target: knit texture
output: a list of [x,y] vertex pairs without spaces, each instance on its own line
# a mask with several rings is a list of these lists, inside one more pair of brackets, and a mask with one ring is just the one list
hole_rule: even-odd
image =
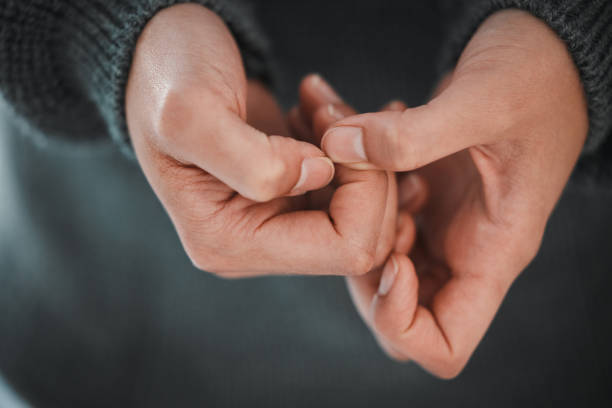
[[[71,141],[98,140],[111,136],[127,154],[131,154],[125,116],[125,90],[134,49],[139,35],[149,20],[160,10],[185,0],[5,0],[0,7],[0,91],[18,115],[25,120],[39,138],[53,137]],[[242,53],[248,75],[267,80],[266,57],[267,47],[244,6],[230,0],[196,0],[217,13],[226,23],[234,35]]]
[[462,51],[480,24],[493,13],[503,9],[514,8],[527,11],[547,23],[565,43],[579,71],[587,99],[590,125],[587,140],[583,150],[583,157],[596,157],[601,167],[602,159],[611,161],[602,157],[602,150],[612,152],[608,138],[612,130],[612,2],[608,0],[479,0],[464,7],[462,17],[457,19],[457,25],[449,32],[450,38],[442,58],[441,71],[448,71],[454,67]]

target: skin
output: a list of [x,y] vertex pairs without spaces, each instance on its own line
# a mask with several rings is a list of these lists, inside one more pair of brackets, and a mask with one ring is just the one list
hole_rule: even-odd
[[[385,260],[393,244],[396,212],[386,210],[396,206],[396,190],[393,177],[381,170],[357,171],[341,165],[335,167],[316,145],[288,137],[283,116],[275,100],[261,84],[246,80],[238,48],[227,27],[214,13],[199,5],[181,4],[162,10],[148,23],[137,44],[127,87],[126,102],[127,119],[133,147],[144,174],[171,218],[187,254],[197,268],[228,278],[280,274],[364,274]],[[323,201],[305,193],[328,185],[334,179]]]
[[[434,98],[424,106],[398,111],[358,115],[336,121],[322,136],[322,149],[336,162],[359,169],[376,168],[401,172],[399,183],[399,220],[408,231],[413,227],[410,214],[416,214],[419,238],[415,245],[410,232],[404,233],[382,272],[376,271],[364,276],[348,278],[348,285],[357,308],[385,350],[394,358],[414,361],[441,378],[453,378],[462,370],[485,333],[512,283],[537,254],[547,221],[577,160],[588,130],[587,108],[579,76],[563,42],[543,22],[522,11],[508,10],[495,13],[483,23],[465,49],[454,71],[443,80]],[[334,133],[339,128],[360,129],[366,159],[359,159],[353,151],[354,140]]]
[[[537,252],[546,222],[569,176],[583,144],[588,126],[586,106],[578,74],[562,42],[542,22],[518,10],[496,13],[483,24],[465,50],[455,70],[442,83],[436,97],[425,106],[409,109],[397,102],[378,113],[356,115],[319,77],[310,77],[302,84],[300,106],[290,113],[291,130],[301,141],[289,137],[277,102],[261,84],[246,81],[236,42],[219,18],[201,6],[183,3],[158,13],[145,28],[136,49],[125,98],[128,124],[137,158],[152,187],[169,214],[190,259],[198,267],[225,277],[259,276],[265,274],[340,274],[350,276],[347,280],[355,304],[385,350],[396,359],[413,360],[440,377],[451,378],[462,370],[487,328],[511,284]],[[359,128],[366,159],[349,157],[355,140],[331,135],[338,128]],[[336,161],[335,173],[325,154]],[[401,172],[397,189],[394,172]],[[417,224],[420,238],[415,242]]]

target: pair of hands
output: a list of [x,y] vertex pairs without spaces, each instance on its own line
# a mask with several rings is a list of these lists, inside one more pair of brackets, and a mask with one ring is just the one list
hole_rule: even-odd
[[260,84],[246,80],[238,48],[224,23],[213,13],[198,5],[182,4],[161,11],[148,24],[137,44],[126,95],[127,120],[134,149],[145,175],[170,216],[189,257],[197,267],[224,277],[260,276],[266,274],[337,274],[346,276],[355,305],[383,348],[396,359],[413,360],[440,377],[449,378],[459,374],[484,334],[512,282],[537,253],[546,222],[567,181],[586,137],[589,122],[579,76],[562,41],[543,23],[528,14],[512,10],[497,12],[484,22],[465,49],[455,69],[442,82],[433,99],[425,105],[409,109],[396,101],[377,113],[358,115],[318,76],[307,77],[300,86],[300,104],[289,113],[288,124],[272,95]]

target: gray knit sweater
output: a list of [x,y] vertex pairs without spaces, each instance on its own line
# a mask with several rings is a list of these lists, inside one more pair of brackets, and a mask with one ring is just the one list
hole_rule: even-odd
[[[140,33],[150,18],[159,10],[185,0],[50,0],[7,0],[0,5],[0,91],[15,110],[32,128],[32,134],[38,137],[52,137],[70,141],[95,140],[112,137],[129,155],[127,130],[124,111],[124,93],[130,66],[132,53]],[[252,76],[265,76],[265,44],[256,29],[244,4],[230,0],[199,0],[194,2],[205,5],[221,16],[234,34],[243,55],[248,74]]]

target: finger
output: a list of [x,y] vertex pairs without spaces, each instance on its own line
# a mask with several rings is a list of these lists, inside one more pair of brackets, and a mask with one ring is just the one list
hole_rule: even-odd
[[377,338],[381,336],[377,336],[373,326],[371,307],[372,302],[378,288],[382,272],[382,268],[378,268],[362,276],[348,276],[346,279],[347,287],[352,300],[363,321],[371,328]]
[[265,274],[344,275],[362,275],[372,269],[375,263],[377,246],[380,238],[386,206],[388,179],[384,171],[356,171],[339,167],[336,180],[340,183],[333,196],[329,206],[329,213],[322,211],[308,211],[285,213],[271,218],[259,226],[250,238],[248,244],[253,256],[249,256],[249,270],[255,275]]
[[343,103],[340,97],[334,89],[318,74],[308,74],[302,81],[299,86],[299,107],[302,118],[308,126],[312,126],[312,122],[314,118],[314,113],[322,106],[330,104],[339,104]]
[[[374,266],[378,266],[384,262],[393,246],[396,234],[397,200],[397,187],[395,174],[392,172],[386,172],[387,180],[387,193],[385,212],[382,222],[382,227],[375,254]],[[341,101],[334,104],[329,103],[320,106],[314,111],[313,128],[313,135],[315,142],[331,124],[345,117],[357,113],[350,107]],[[321,101],[326,101],[325,94],[315,95],[321,92],[317,87],[302,86],[303,99],[307,99]],[[320,78],[317,83],[325,83],[325,88],[333,89]],[[338,171],[348,172],[355,171],[344,168]]]
[[[259,252],[275,258],[286,258],[288,264],[299,265],[303,270],[296,271],[295,265],[291,273],[358,275],[366,273],[385,258],[381,253],[390,249],[395,227],[395,213],[397,204],[395,180],[383,171],[357,171],[338,165],[335,181],[339,184],[332,197],[329,206],[329,213],[313,212],[294,213],[276,217],[258,229],[258,236],[262,237]],[[353,113],[352,109],[340,102],[338,109],[330,108],[328,103],[323,103],[317,108],[316,119],[316,126],[322,128],[339,119],[340,111]],[[326,94],[306,96],[307,100],[326,101]],[[302,86],[302,93],[315,93],[320,92],[316,87]],[[281,244],[271,251],[269,243],[272,238]],[[307,238],[299,231],[308,231]],[[285,228],[290,221],[292,228]],[[300,246],[296,248],[295,242],[300,242]]]
[[405,210],[400,210],[397,219],[397,225],[395,242],[394,251],[403,254],[408,254],[411,250],[416,239],[416,225],[413,217],[411,213]]
[[298,107],[291,110],[289,114],[289,119],[290,125],[300,137],[300,139],[318,145],[323,134],[320,130],[313,133],[313,123],[315,119],[317,111],[324,107],[328,110],[328,116],[335,121],[356,113],[355,111],[343,102],[335,90],[318,74],[310,74],[303,79],[299,87],[299,103]]
[[380,268],[370,272],[364,276],[356,277],[350,277],[346,279],[348,291],[355,306],[365,324],[369,327],[381,348],[391,357],[399,361],[407,361],[408,359],[404,354],[394,348],[381,336],[377,335],[372,326],[371,315],[370,311],[372,298],[377,289],[381,273]]
[[[165,149],[183,162],[197,166],[211,174],[245,197],[257,201],[268,201],[274,198],[290,194],[297,194],[323,187],[329,183],[334,173],[334,167],[319,149],[313,145],[287,137],[275,136],[268,136],[245,123],[240,116],[224,108],[216,108],[203,103],[204,113],[188,118],[174,117],[170,118],[172,130],[180,140],[173,144],[171,139]],[[174,112],[193,112],[193,107],[183,106],[184,101],[179,98],[171,109]]]
[[394,100],[384,105],[381,109],[381,111],[392,111],[401,112],[407,109],[407,105],[403,102],[398,100]]
[[290,133],[295,139],[318,145],[318,143],[314,143],[313,141],[311,128],[308,126],[302,118],[298,106],[293,106],[295,107],[291,108],[287,116],[288,124]]
[[349,106],[343,103],[338,103],[334,104],[325,104],[320,106],[314,111],[312,121],[312,142],[318,146],[320,145],[321,139],[326,130],[337,121],[349,116],[356,114],[355,110]]
[[341,99],[331,85],[318,75],[314,74],[306,77],[302,82],[300,86],[300,102],[299,109],[302,120],[312,130],[311,134],[312,142],[318,146],[324,133],[330,125],[348,116],[356,115],[356,111]]
[[398,200],[400,208],[414,214],[419,212],[426,205],[429,195],[429,190],[426,182],[424,178],[415,172],[409,172],[398,177]]
[[382,221],[380,234],[375,254],[374,267],[382,265],[392,250],[396,241],[398,208],[397,195],[397,186],[395,173],[391,172],[385,172],[387,179],[387,195],[384,215]]
[[[358,171],[338,166],[335,180],[339,185],[332,196],[328,212],[318,211],[306,211],[281,214],[269,219],[259,226],[249,241],[249,270],[252,276],[264,274],[303,274],[362,275],[371,270],[375,264],[383,225],[388,206],[387,201],[389,194],[389,176],[383,171]],[[395,221],[393,217],[388,223],[394,231]],[[337,120],[332,113],[326,120],[332,121]],[[241,270],[243,265],[237,265],[237,271]]]
[[[325,134],[322,141],[322,148],[334,162],[347,164],[367,163],[374,167],[396,171],[406,171],[415,169],[479,143],[487,143],[495,139],[499,129],[503,129],[509,122],[503,111],[493,111],[487,104],[491,99],[486,88],[482,91],[472,89],[460,81],[456,81],[428,104],[398,112],[383,112],[358,115],[336,122]],[[490,119],[493,114],[496,120]]]
[[418,304],[419,281],[413,265],[405,255],[393,254],[387,263],[381,277],[372,312],[373,324],[380,335],[395,348],[433,373],[444,378],[451,378],[457,375],[463,368],[487,329],[509,286],[477,276],[452,277],[434,296],[429,307]]
[[[313,142],[317,144],[317,140],[331,124],[349,115],[354,115],[355,111],[341,100],[331,86],[318,75],[310,75],[303,80],[300,86],[300,117],[303,123],[309,123],[312,129]],[[384,205],[384,215],[377,221],[380,227],[378,234],[378,240],[375,245],[373,266],[381,264],[387,256],[393,245],[395,237],[395,220],[397,213],[397,188],[394,174],[385,174],[387,195],[379,200],[372,198],[373,202]],[[338,181],[342,183],[355,177],[365,180],[381,176],[371,171],[361,173],[341,166],[337,171]],[[343,191],[337,191],[331,206],[344,200]],[[371,246],[373,242],[369,241],[364,245]],[[304,116],[310,116],[310,120],[304,120]],[[344,210],[345,214],[353,211]],[[333,212],[329,212],[333,216]]]
[[[400,253],[407,254],[411,250],[416,238],[416,226],[412,214],[404,210],[399,211],[395,208],[392,210],[397,212],[397,225],[394,240],[394,251]],[[407,107],[402,101],[396,100],[384,105],[381,110],[384,111],[404,111]],[[405,356],[400,351],[395,349],[390,345],[383,341],[378,340],[385,349],[389,355],[398,360],[406,360]],[[398,196],[397,199],[397,203],[401,208],[400,195],[401,191],[397,185]]]

